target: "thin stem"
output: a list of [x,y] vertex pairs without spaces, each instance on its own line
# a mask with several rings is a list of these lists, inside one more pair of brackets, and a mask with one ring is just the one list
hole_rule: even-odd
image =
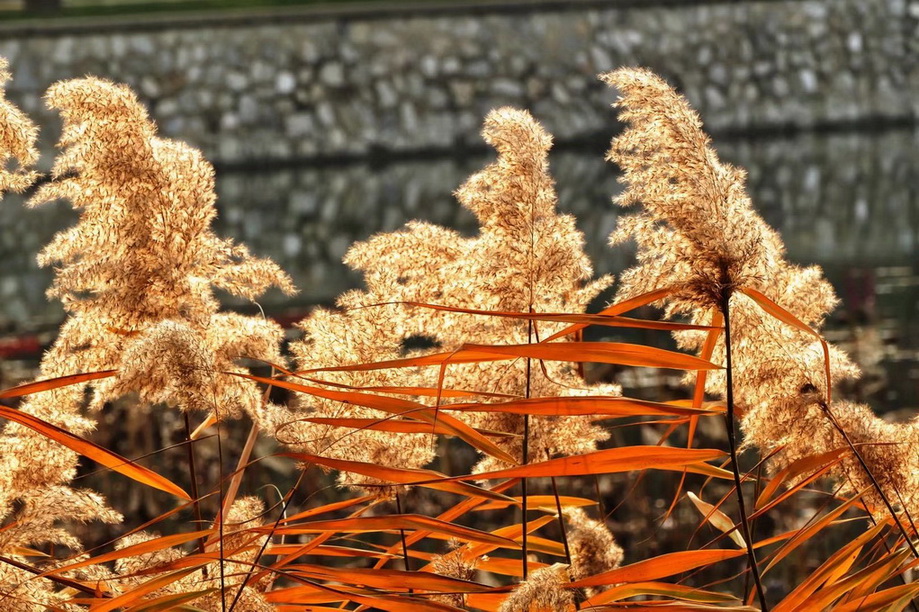
[[552,476],[551,482],[555,499],[559,525],[561,531],[562,539],[566,561],[570,568],[572,563],[572,559],[570,551],[566,528],[563,518],[562,509],[557,484],[556,478]]
[[732,468],[743,535],[746,543],[748,562],[753,578],[762,611],[767,612],[768,608],[755,554],[749,522],[746,511],[737,455],[734,423],[735,419],[733,391],[731,332],[729,305],[731,292],[728,288],[722,291],[721,302],[721,309],[724,320],[725,346],[726,352],[726,413],[725,418]]
[[44,571],[21,562],[15,559],[4,556],[0,556],[0,562],[2,562],[65,587],[71,588],[92,596],[97,597],[111,598],[111,594],[107,592],[102,592],[78,581],[61,576],[49,574]]
[[226,599],[226,590],[224,558],[225,553],[224,548],[224,527],[225,515],[223,509],[224,498],[223,477],[223,454],[220,429],[220,419],[218,414],[218,419],[216,424],[217,430],[217,442],[220,479],[218,483],[219,497],[219,504],[217,518],[219,533],[219,559],[220,581],[221,608],[222,612],[227,612]]
[[[522,480],[522,517],[521,521],[522,527],[522,579],[526,582],[528,575],[528,525],[527,521],[528,503],[528,480],[525,476]],[[527,465],[529,458],[529,414],[524,414],[523,423],[522,461],[523,465]],[[526,358],[526,377],[525,398],[530,398],[531,392],[531,358]],[[528,321],[528,343],[532,340],[533,328],[533,323],[532,319]]]
[[[188,442],[186,446],[189,465],[189,474],[191,485],[192,496],[194,500],[193,506],[198,529],[202,529],[204,525],[200,505],[197,472],[193,445],[194,441],[191,436],[191,432],[190,421],[188,413],[184,411],[184,420],[187,440]],[[206,538],[202,536],[198,541],[199,552],[203,554],[205,551]],[[205,577],[207,576],[205,571]]]
[[[521,481],[522,491],[522,515],[521,519],[522,529],[522,577],[524,581],[528,578],[528,533],[527,529],[528,495],[528,481],[525,476]],[[529,419],[528,415],[524,415],[523,465],[527,465],[528,461],[527,445],[529,436]]]
[[[556,478],[552,476],[551,482],[555,499],[559,527],[560,527],[566,562],[570,570],[573,566],[569,544],[566,526],[564,520]],[[580,590],[575,590],[575,608],[580,611],[581,595]]]
[[[756,467],[757,473],[754,488],[754,494],[753,499],[758,501],[761,492],[762,474],[764,462],[760,461]],[[750,527],[751,539],[756,537],[756,528],[757,524],[754,511],[754,516],[750,521]],[[749,586],[750,574],[746,574],[744,582],[744,593],[749,592]],[[754,510],[755,512],[755,502],[754,504]]]
[[231,478],[224,496],[223,505],[223,511],[224,515],[228,514],[232,506],[236,499],[246,468],[250,462],[251,454],[258,436],[259,430],[258,424],[253,421],[242,452],[238,460],[236,469]]
[[[404,562],[404,567],[406,571],[411,571],[409,554],[408,554],[405,531],[400,528],[400,533]],[[397,493],[395,497],[396,506],[398,514],[402,515],[403,513],[401,502],[401,496]]]
[[253,564],[249,566],[245,576],[238,589],[230,606],[229,612],[233,611],[239,600],[245,587],[249,584],[255,566],[259,563],[264,552],[268,546],[275,531],[286,514],[288,508],[293,499],[294,492],[299,488],[304,479],[309,468],[307,468],[301,471],[296,481],[286,495],[280,512],[272,527],[268,537],[264,538],[261,546],[254,560]]
[[821,403],[821,407],[830,420],[834,427],[841,435],[858,461],[860,465],[866,474],[880,497],[883,501],[890,515],[911,551],[914,557],[919,559],[919,550],[916,548],[897,514],[887,496],[883,491],[857,447],[849,437],[825,403]]

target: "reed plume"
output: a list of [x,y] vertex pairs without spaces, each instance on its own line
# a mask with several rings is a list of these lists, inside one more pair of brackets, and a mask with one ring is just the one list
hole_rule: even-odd
[[[37,176],[35,172],[30,169],[38,159],[38,152],[35,146],[39,129],[14,105],[5,98],[5,84],[12,78],[8,70],[8,61],[0,56],[0,198],[5,191],[20,192],[32,184]],[[8,168],[10,160],[15,160],[19,166],[12,169]]]
[[[47,91],[47,105],[60,111],[64,121],[60,154],[53,165],[53,181],[41,186],[29,202],[30,206],[65,198],[80,212],[79,224],[56,235],[38,257],[41,265],[56,265],[55,281],[47,294],[61,300],[69,316],[40,366],[40,378],[103,370],[120,370],[117,376],[93,383],[89,414],[84,414],[84,384],[29,396],[20,409],[80,436],[94,428],[93,411],[125,393],[136,392],[142,402],[174,404],[184,409],[215,410],[221,419],[247,412],[257,421],[262,417],[261,394],[255,384],[226,373],[247,371],[234,362],[242,356],[280,362],[281,328],[272,322],[220,311],[212,286],[251,300],[273,284],[292,293],[291,280],[272,262],[252,257],[245,248],[215,236],[209,227],[215,214],[213,168],[188,145],[156,137],[155,127],[129,88],[93,78],[59,82]],[[60,525],[63,520],[120,522],[120,514],[108,508],[96,493],[68,488],[77,466],[77,455],[32,430],[10,422],[0,435],[0,517],[15,519],[15,528],[0,533],[0,550],[49,542],[80,550],[80,544]],[[52,598],[35,605],[50,605]],[[11,515],[14,500],[19,509]]]
[[198,151],[180,142],[158,138],[153,124],[131,90],[100,79],[88,78],[57,83],[47,93],[48,104],[63,114],[62,152],[53,166],[54,181],[40,188],[30,202],[30,206],[65,197],[81,212],[79,224],[56,235],[38,256],[40,264],[59,266],[48,296],[61,299],[71,316],[61,331],[66,353],[77,356],[82,369],[120,368],[121,376],[95,385],[95,408],[109,398],[134,390],[146,401],[174,403],[186,408],[199,408],[192,396],[207,388],[208,402],[233,417],[246,410],[255,417],[261,398],[255,385],[221,372],[238,370],[232,363],[241,356],[279,362],[280,329],[275,324],[252,317],[220,312],[212,287],[252,300],[273,285],[288,293],[295,291],[289,277],[271,261],[252,257],[245,247],[215,236],[209,227],[216,213],[213,168]]
[[[571,565],[568,571],[572,580],[577,580],[612,570],[620,566],[624,558],[624,551],[608,528],[603,522],[591,519],[582,508],[572,507],[562,511],[567,522],[566,535],[570,551]],[[594,595],[599,590],[589,587],[585,592],[588,597]]]
[[[841,430],[857,445],[886,496],[914,514],[919,511],[919,462],[917,424],[895,425],[881,420],[866,406],[840,401],[826,406],[827,388],[822,345],[814,336],[774,318],[742,289],[756,290],[816,330],[838,301],[818,266],[800,267],[786,261],[780,237],[755,213],[745,187],[745,172],[719,160],[698,116],[683,97],[649,70],[625,68],[601,76],[622,95],[616,105],[628,128],[613,142],[607,158],[621,166],[627,189],[615,201],[622,206],[641,204],[643,211],[624,219],[610,240],[615,244],[632,238],[638,245],[638,265],[622,274],[617,298],[627,298],[661,286],[674,289],[665,306],[669,315],[686,315],[695,323],[709,324],[724,292],[729,292],[733,355],[734,395],[746,444],[775,455],[769,463],[775,471],[801,458],[848,447]],[[853,453],[847,450],[842,462],[831,471],[847,493],[863,492],[870,506],[884,514],[883,501]],[[859,371],[843,351],[829,346],[830,384],[859,376]],[[674,335],[683,348],[700,350],[706,338],[703,332],[679,332]],[[705,380],[708,393],[725,394],[725,372],[712,373]],[[723,339],[716,345],[712,361],[724,362],[725,348]]]
[[566,586],[569,581],[567,568],[562,564],[555,564],[550,566],[540,568],[532,572],[526,580],[515,587],[511,594],[506,598],[498,608],[499,612],[565,612],[574,608],[574,599],[573,592]]
[[[612,282],[608,276],[591,282],[592,269],[583,249],[583,239],[571,216],[557,213],[555,188],[548,169],[549,134],[525,111],[504,108],[492,111],[485,120],[483,136],[498,152],[498,160],[473,176],[456,192],[457,199],[479,219],[480,233],[469,239],[450,229],[417,221],[396,232],[377,235],[352,247],[344,263],[363,273],[367,289],[348,292],[338,299],[339,311],[319,309],[301,324],[307,335],[292,347],[301,369],[336,367],[420,355],[431,351],[412,344],[419,341],[439,351],[453,351],[466,343],[505,344],[536,342],[561,328],[556,324],[536,324],[531,335],[527,321],[405,306],[404,301],[469,309],[512,312],[583,312],[591,299]],[[525,359],[510,363],[480,363],[448,366],[442,388],[522,397],[528,389],[532,397],[587,394],[619,395],[618,386],[587,386],[571,363],[549,362],[533,368],[528,381]],[[361,431],[299,423],[279,436],[322,454],[399,467],[420,467],[433,459],[432,445],[427,435]],[[592,450],[608,434],[585,417],[552,418],[533,418],[530,427],[530,459],[535,461]],[[331,382],[358,387],[438,387],[438,368],[406,368],[330,374]],[[523,418],[512,414],[465,412],[455,414],[473,427],[516,435],[496,440],[503,450],[520,460]],[[305,416],[386,418],[383,412],[311,398]],[[343,473],[343,484],[383,484],[369,478]],[[487,470],[502,462],[486,456],[475,469]],[[444,404],[458,401],[445,395]]]
[[[26,561],[19,552],[26,548],[52,544],[80,551],[80,543],[62,524],[64,520],[118,522],[122,517],[106,506],[100,496],[90,491],[69,488],[66,484],[75,474],[75,455],[31,430],[14,423],[7,423],[0,434],[0,536],[0,555],[18,562]],[[22,191],[34,181],[36,174],[29,168],[37,161],[38,153],[35,147],[38,131],[36,126],[17,108],[5,99],[2,85],[10,79],[5,58],[0,58],[0,197],[4,191]],[[60,604],[64,598],[54,591],[52,584],[8,563],[0,563],[0,608],[11,612],[44,610],[48,606]],[[73,389],[49,391],[24,404],[22,410],[82,434],[91,429],[92,423],[76,414],[63,414],[59,408],[79,401],[82,393]],[[10,159],[18,161],[18,168],[8,169]]]

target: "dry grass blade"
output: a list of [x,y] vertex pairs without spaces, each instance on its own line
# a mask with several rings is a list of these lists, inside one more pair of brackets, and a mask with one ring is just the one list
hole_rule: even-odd
[[856,601],[847,603],[834,607],[834,612],[872,612],[882,610],[889,612],[901,612],[915,598],[919,595],[919,584],[915,582],[894,587],[874,593]]
[[746,555],[746,550],[708,549],[702,550],[683,551],[670,553],[628,565],[571,583],[572,588],[603,586],[612,584],[642,582],[651,581],[670,576]]
[[[360,594],[370,596],[374,594],[372,590],[366,589],[359,589],[341,586],[336,586],[336,590],[325,589],[309,584],[302,584],[297,586],[276,589],[266,594],[265,599],[270,603],[279,604],[275,609],[282,609],[286,607],[292,610],[314,610],[313,605],[318,604],[345,603],[351,601],[348,594]],[[317,608],[321,609],[333,609],[331,608]]]
[[195,600],[217,591],[219,589],[213,588],[192,592],[166,595],[144,602],[126,609],[125,612],[155,612],[178,611],[186,610],[190,612],[198,610],[197,608],[189,607],[185,605]]
[[131,605],[147,595],[179,580],[197,570],[193,568],[174,572],[155,578],[133,588],[128,592],[116,597],[105,600],[89,608],[91,612],[107,612]]
[[50,572],[42,574],[67,572],[80,568],[138,555],[146,554],[186,543],[193,540],[211,535],[215,530],[208,529],[194,532],[154,538],[149,540],[72,564],[56,568]]
[[[672,288],[663,288],[648,292],[609,306],[600,311],[597,315],[604,316],[616,316],[643,306],[660,301],[674,293]],[[551,342],[559,338],[573,334],[588,327],[588,324],[581,323],[570,326],[546,338],[542,342],[546,343]]]
[[375,500],[374,496],[367,495],[361,497],[335,502],[300,512],[280,521],[282,523],[289,522],[340,510]]
[[746,543],[737,529],[737,525],[723,512],[713,505],[702,500],[694,493],[690,491],[687,494],[689,498],[703,516],[705,520],[721,531],[729,536],[739,547],[746,548]]
[[191,497],[182,489],[168,479],[132,461],[87,440],[29,414],[0,405],[0,418],[4,418],[29,428],[70,449],[98,463],[139,482],[172,494],[191,502]]
[[824,453],[805,457],[795,461],[776,474],[762,491],[755,503],[755,508],[761,508],[779,489],[782,485],[788,481],[797,479],[802,474],[812,474],[838,462],[841,455],[847,451],[844,447]]
[[[373,430],[397,433],[443,434],[448,435],[452,434],[449,429],[438,424],[433,425],[420,421],[390,418],[385,419],[321,417],[298,419],[298,422],[303,422],[364,430]],[[514,437],[515,434],[494,431],[477,428],[473,428],[476,432],[493,437]]]
[[[72,593],[80,592],[100,598],[109,596],[108,589],[103,589],[100,584],[91,585],[66,577],[48,574],[44,574],[44,577],[50,581],[70,589]],[[4,563],[37,576],[43,575],[42,571],[19,560],[0,555],[0,563]]]
[[[853,600],[861,600],[883,584],[901,574],[905,569],[902,564],[910,555],[910,550],[902,549],[894,553],[888,555],[858,572],[834,583],[828,580],[824,587],[818,590],[808,597],[806,601],[795,609],[803,612],[808,609],[827,609],[836,601],[847,594],[853,595]],[[858,594],[854,593],[855,588],[859,590]]]
[[[309,598],[314,591],[323,591],[337,598],[328,601],[352,601],[367,607],[372,610],[382,610],[386,612],[461,612],[458,608],[420,598],[364,594],[366,591],[345,587],[333,587],[321,584],[299,577],[294,576],[295,580],[304,582],[307,586],[300,591]],[[301,598],[295,595],[301,587],[294,587],[290,589],[284,589],[285,603],[297,603]],[[306,610],[316,610],[313,606],[306,606]],[[277,597],[271,596],[268,601],[277,600]]]
[[416,357],[402,358],[366,363],[308,369],[297,372],[298,375],[317,372],[355,372],[399,368],[438,366],[448,364],[481,363],[505,360],[507,358],[493,353],[476,352],[460,349],[453,351],[438,353]]
[[293,525],[289,524],[276,529],[266,528],[259,528],[254,531],[269,531],[274,534],[283,535],[305,534],[330,532],[349,533],[387,532],[402,530],[423,530],[470,542],[480,542],[504,547],[519,548],[512,540],[485,532],[417,514],[349,518],[320,521],[309,521]]
[[208,428],[216,424],[219,420],[216,413],[211,412],[201,424],[196,427],[194,431],[190,434],[189,439],[193,441],[200,438]]
[[[322,556],[348,558],[356,558],[363,557],[377,559],[392,559],[398,557],[384,552],[380,552],[352,547],[328,545],[330,546],[320,546],[311,550],[310,554],[314,556]],[[302,544],[277,544],[269,546],[265,551],[263,555],[270,556],[280,556],[289,554],[298,551],[302,546]]]
[[583,609],[590,609],[590,607],[640,596],[665,596],[678,600],[705,603],[735,603],[739,601],[734,596],[677,584],[650,581],[621,584],[606,590],[584,602]]
[[[402,484],[407,484],[423,479],[430,479],[423,487],[454,493],[469,497],[479,497],[502,502],[513,503],[513,499],[498,493],[472,485],[460,482],[446,480],[447,476],[434,470],[397,468],[362,462],[341,460],[302,453],[282,453],[281,456],[286,456],[300,461],[307,462],[343,471],[347,471],[369,476],[385,481]],[[442,483],[437,479],[444,479]]]
[[708,361],[683,353],[628,343],[602,342],[544,342],[539,344],[497,345],[467,344],[457,350],[416,357],[388,360],[370,363],[310,369],[303,372],[347,372],[454,364],[483,363],[520,358],[530,358],[550,361],[607,363],[622,365],[665,368],[683,370],[713,370],[721,368]]
[[395,592],[406,591],[411,589],[438,593],[449,592],[480,592],[492,588],[474,582],[447,577],[427,572],[415,572],[396,570],[327,567],[309,564],[294,564],[288,566],[288,570],[298,575],[315,580],[325,580],[348,585],[373,587]]
[[827,474],[834,464],[832,463],[823,467],[797,482],[781,494],[756,509],[748,518],[751,520],[757,519],[767,513],[773,508],[795,495],[806,487]]
[[[481,558],[486,556],[493,551],[502,547],[493,544],[483,543],[478,543],[470,546],[464,553],[463,557],[469,560]],[[510,539],[516,542],[522,540],[523,530],[523,524],[519,523],[518,524],[510,525],[496,529],[492,533],[498,536]],[[549,516],[543,516],[533,520],[527,521],[526,530],[528,534],[535,532],[555,520],[555,517]],[[514,575],[522,575],[520,562],[517,560],[517,567]]]
[[[597,505],[597,501],[579,497],[568,496],[540,495],[528,495],[528,508],[536,510],[542,510],[555,513],[557,504],[563,507],[583,507]],[[501,509],[505,508],[511,505],[520,505],[523,500],[519,497],[513,497],[506,501],[499,501],[489,502],[475,509],[475,511],[483,511]]]
[[95,372],[85,373],[64,376],[22,384],[15,387],[0,391],[0,399],[5,399],[24,396],[99,379],[111,377],[116,374],[115,369]]
[[244,378],[286,389],[300,392],[331,400],[363,406],[402,416],[405,415],[422,420],[432,425],[439,425],[451,434],[465,441],[476,448],[506,463],[513,464],[517,462],[507,453],[469,426],[454,418],[436,411],[427,405],[403,399],[350,391],[337,391],[285,381],[239,373],[234,375]]
[[638,319],[609,314],[605,311],[595,314],[555,313],[528,313],[505,311],[495,311],[472,309],[414,302],[401,302],[400,304],[449,312],[535,321],[578,324],[585,327],[595,325],[600,326],[621,327],[673,331],[706,331],[716,329],[711,326],[679,323],[668,321]]
[[[476,567],[478,570],[485,571],[498,575],[518,578],[522,577],[522,567],[519,559],[499,557],[489,555],[476,562]],[[548,567],[548,564],[530,560],[528,563],[528,568],[531,572],[544,567]]]
[[535,416],[601,416],[614,417],[710,415],[720,412],[702,408],[696,408],[674,404],[614,396],[593,396],[575,397],[543,397],[515,400],[499,403],[463,404],[453,404],[443,407],[443,409],[477,412],[503,412],[515,414],[527,414]]
[[[844,596],[843,601],[855,601],[869,595],[882,585],[892,580],[896,577],[900,577],[903,583],[914,581],[905,579],[903,574],[916,568],[919,562],[914,559],[908,563],[904,563],[909,555],[909,551],[903,547],[897,550],[888,550],[874,564],[870,565],[855,575],[841,581],[838,576],[834,577],[840,585],[847,583],[841,590]],[[826,584],[833,584],[829,579]]]
[[858,500],[860,496],[855,496],[822,517],[813,523],[797,531],[795,535],[784,545],[779,549],[769,563],[763,570],[763,575],[767,572],[788,555],[804,543],[809,540],[854,506]]
[[481,610],[485,612],[497,612],[507,597],[507,593],[484,593],[470,594],[466,596],[467,605],[474,610]]
[[453,389],[441,387],[407,386],[356,386],[315,378],[299,377],[316,384],[338,388],[343,388],[358,391],[399,395],[406,395],[422,397],[461,398],[486,397],[512,399],[520,396],[504,393],[499,393],[476,390]]
[[657,446],[631,446],[602,450],[580,455],[559,458],[507,469],[455,477],[450,479],[477,480],[505,478],[578,476],[624,472],[637,470],[654,469],[679,471],[683,470],[727,479],[731,478],[730,472],[711,466],[705,462],[722,458],[727,454],[722,451],[714,449],[687,449]]
[[479,353],[506,356],[510,358],[527,358],[578,363],[584,362],[603,363],[642,367],[652,367],[682,370],[707,370],[720,369],[720,366],[694,356],[658,348],[626,343],[608,342],[555,342],[546,344],[488,345],[466,344],[460,352],[469,351],[475,354]]
[[[438,520],[449,521],[453,521],[486,503],[483,498],[469,498],[464,500],[438,515]],[[502,493],[508,490],[520,482],[516,479],[512,479],[492,486],[490,490],[496,493]],[[418,531],[406,537],[405,541],[406,545],[410,546],[428,536],[430,532],[422,531]],[[387,554],[393,554],[399,551],[399,543],[386,549]],[[380,568],[385,564],[385,560],[382,560],[375,565],[376,568]],[[499,529],[499,535],[509,536],[502,534]],[[480,543],[478,546],[485,546]]]

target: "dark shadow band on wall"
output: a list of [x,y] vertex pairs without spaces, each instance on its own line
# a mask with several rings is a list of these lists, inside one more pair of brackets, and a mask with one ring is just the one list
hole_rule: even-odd
[[24,37],[32,35],[125,32],[168,30],[203,27],[244,27],[293,23],[305,23],[355,19],[364,20],[465,15],[475,16],[523,14],[537,12],[565,12],[595,9],[623,9],[690,8],[695,6],[720,5],[802,3],[809,0],[467,0],[448,0],[368,2],[324,2],[255,7],[218,7],[198,9],[176,9],[175,5],[150,3],[157,8],[147,13],[129,13],[121,15],[80,16],[52,15],[37,17],[21,13],[0,14],[0,33]]

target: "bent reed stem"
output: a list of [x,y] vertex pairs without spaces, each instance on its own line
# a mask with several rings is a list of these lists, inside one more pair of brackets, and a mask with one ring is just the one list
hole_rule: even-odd
[[835,428],[843,438],[856,458],[877,492],[883,501],[892,519],[903,537],[913,556],[919,560],[919,552],[902,523],[892,504],[876,479],[862,455],[847,433],[832,413],[829,407],[825,402],[821,401],[820,406]]
[[735,416],[733,390],[730,309],[731,289],[726,287],[722,290],[720,306],[724,320],[726,364],[726,408],[725,421],[727,432],[732,469],[740,517],[741,527],[746,545],[748,561],[762,611],[769,612],[753,546],[752,537],[743,494],[737,454],[735,431]]
[[[404,529],[400,529],[400,536],[403,554],[405,571],[411,571],[410,560],[408,552],[405,531]],[[395,502],[397,511],[399,515],[403,514],[400,493],[395,493]],[[408,592],[413,592],[410,588]]]

